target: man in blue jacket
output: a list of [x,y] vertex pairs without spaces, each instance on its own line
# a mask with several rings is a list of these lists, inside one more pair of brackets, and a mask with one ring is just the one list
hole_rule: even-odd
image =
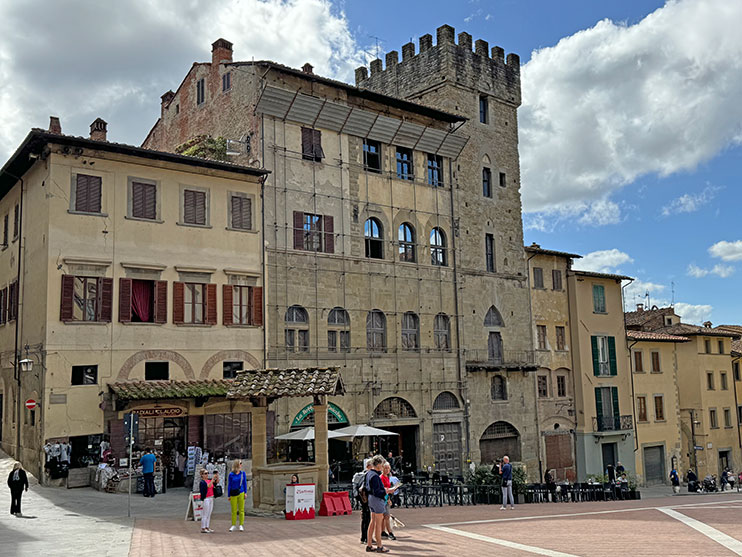
[[502,481],[501,487],[502,491],[502,503],[501,510],[505,510],[507,506],[508,501],[510,502],[511,510],[514,510],[514,501],[512,485],[513,484],[512,471],[512,466],[509,462],[509,457],[506,455],[498,466]]

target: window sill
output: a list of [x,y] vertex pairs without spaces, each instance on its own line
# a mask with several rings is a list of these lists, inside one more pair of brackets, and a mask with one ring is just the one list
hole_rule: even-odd
[[608,315],[608,312],[606,311],[593,311],[593,314],[600,315]]
[[176,225],[178,226],[189,227],[205,229],[210,229],[213,227],[210,225],[204,225],[192,223],[177,222]]
[[492,400],[491,398],[490,402],[496,404],[502,404],[510,402],[507,400],[509,399],[502,399]]
[[724,429],[733,429],[733,426],[724,426]]
[[161,326],[166,324],[166,323],[144,322],[136,322],[132,321],[130,322],[118,322],[122,325],[127,326]]
[[164,220],[158,219],[151,219],[126,215],[124,218],[127,220],[131,220],[136,221],[154,223],[160,224],[164,223]]
[[534,285],[532,288],[535,290],[546,290],[546,288],[542,286],[538,286]]
[[650,423],[649,420],[637,420],[637,424],[648,424]]
[[242,229],[238,228],[226,227],[225,230],[244,233],[253,234],[258,234],[258,230],[248,229]]
[[102,217],[108,217],[108,213],[98,212],[87,212],[85,211],[71,210],[72,209],[68,210],[68,214],[81,215],[91,216]]
[[61,321],[66,325],[98,325],[96,326],[105,325],[109,325],[110,323],[111,322],[93,321],[82,321],[72,320],[70,321]]
[[202,323],[179,323],[175,324],[177,327],[192,328],[210,328],[214,326],[214,325]]
[[555,351],[556,353],[567,354],[569,353],[569,350],[565,349],[556,349]]
[[649,373],[654,374],[661,374],[664,372],[660,371],[652,371]]
[[665,423],[668,421],[664,419],[658,420],[660,419],[655,419],[655,423]]
[[91,384],[78,384],[80,385],[71,384],[70,387],[97,387],[98,385],[98,383],[95,383]]
[[243,329],[257,329],[261,327],[260,325],[238,324],[229,324],[227,325],[223,325],[228,328]]
[[547,353],[552,352],[547,348],[536,348],[535,351],[538,352],[542,352]]

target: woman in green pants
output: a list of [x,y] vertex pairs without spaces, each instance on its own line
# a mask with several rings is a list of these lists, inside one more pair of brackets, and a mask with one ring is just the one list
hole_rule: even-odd
[[[231,507],[231,526],[229,530],[231,533],[239,528],[239,531],[244,531],[244,515],[245,499],[247,491],[247,480],[245,472],[241,470],[242,461],[237,459],[232,462],[232,470],[228,477],[228,497]],[[237,516],[239,512],[239,527],[237,524]]]

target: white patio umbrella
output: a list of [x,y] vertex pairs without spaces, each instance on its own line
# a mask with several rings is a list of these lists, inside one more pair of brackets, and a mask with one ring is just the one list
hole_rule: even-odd
[[396,436],[399,434],[394,432],[377,428],[363,424],[345,427],[333,431],[339,440],[351,441],[359,437],[391,436],[392,435]]
[[[315,439],[315,430],[313,426],[301,429],[281,435],[275,437],[276,440],[311,441]],[[342,437],[336,431],[328,430],[328,439]]]

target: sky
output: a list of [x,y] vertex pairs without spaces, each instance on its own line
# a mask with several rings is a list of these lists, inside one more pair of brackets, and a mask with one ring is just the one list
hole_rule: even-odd
[[316,73],[353,83],[353,69],[403,44],[446,24],[520,55],[523,105],[519,109],[519,143],[525,243],[585,255],[574,267],[636,277],[626,288],[626,304],[674,305],[686,322],[742,323],[742,298],[738,295],[742,270],[742,192],[736,183],[742,169],[742,41],[742,2],[725,0],[428,0],[424,1],[294,0],[121,0],[113,3],[94,0],[0,0],[0,160],[6,161],[32,127],[47,128],[49,115],[60,116],[64,133],[87,136],[90,123],[99,115],[109,123],[109,140],[139,145],[159,115],[160,95],[178,85],[193,62],[210,60],[210,44],[220,36],[234,42],[235,60],[268,59],[296,67],[311,61]]

